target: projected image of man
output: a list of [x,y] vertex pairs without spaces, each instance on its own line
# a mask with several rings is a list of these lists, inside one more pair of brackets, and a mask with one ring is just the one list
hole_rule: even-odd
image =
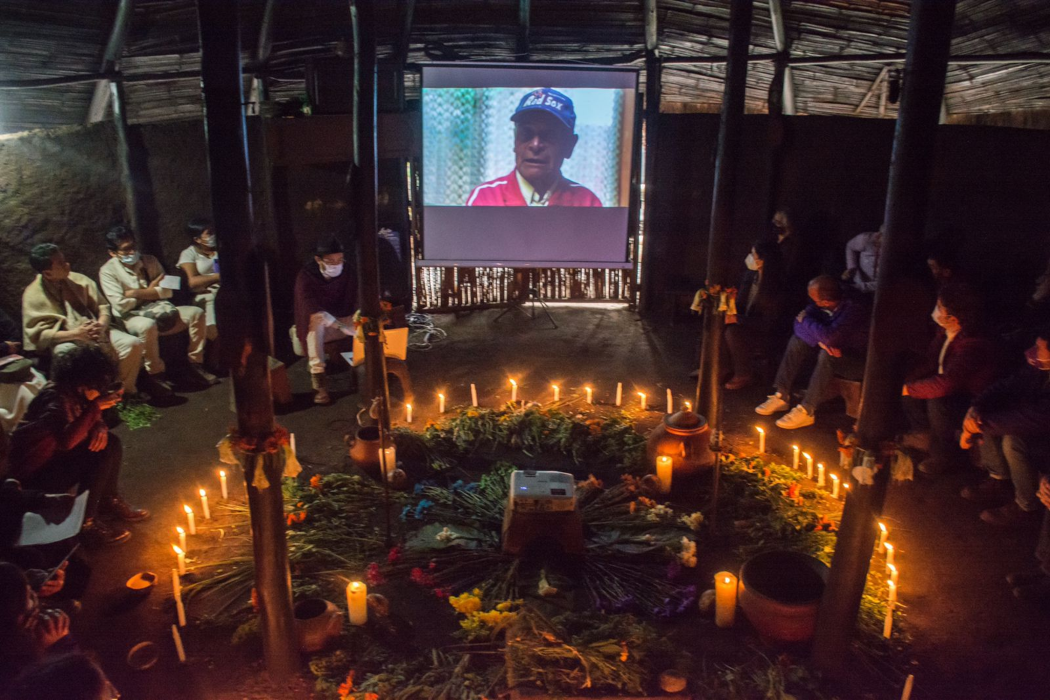
[[586,187],[564,177],[561,172],[562,163],[571,156],[579,138],[575,131],[576,116],[572,100],[562,93],[550,88],[542,88],[531,92],[523,96],[511,118],[515,125],[515,139],[514,148],[516,167],[510,174],[484,183],[474,188],[467,199],[466,206],[546,206],[601,207],[602,203],[596,195]]

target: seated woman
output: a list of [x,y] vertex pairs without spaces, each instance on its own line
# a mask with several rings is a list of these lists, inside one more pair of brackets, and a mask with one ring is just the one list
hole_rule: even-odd
[[190,291],[193,295],[194,303],[205,311],[206,334],[208,341],[217,339],[217,330],[215,308],[215,298],[219,288],[220,279],[218,265],[217,243],[210,220],[198,218],[188,222],[186,230],[192,244],[181,252],[177,263],[180,269],[185,273]]
[[725,341],[734,375],[725,385],[725,389],[734,390],[749,386],[753,381],[752,357],[756,350],[767,356],[776,354],[776,344],[786,336],[791,317],[785,315],[786,302],[783,260],[776,242],[770,238],[755,243],[745,261],[747,269],[739,285],[736,304],[738,313],[726,317]]
[[149,516],[148,511],[132,508],[119,496],[118,483],[122,460],[122,449],[119,438],[109,433],[101,412],[120,403],[123,391],[119,384],[113,384],[114,368],[104,351],[97,346],[79,345],[54,359],[51,380],[31,403],[21,423],[11,436],[10,475],[19,480],[25,488],[52,493],[90,490],[83,534],[87,544],[96,546],[123,542],[130,538],[130,532],[119,526],[103,522],[96,516],[101,514],[115,520],[130,522],[143,520]]

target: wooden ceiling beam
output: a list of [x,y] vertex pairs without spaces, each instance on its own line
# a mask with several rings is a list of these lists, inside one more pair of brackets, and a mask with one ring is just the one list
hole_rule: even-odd
[[[132,13],[133,0],[119,0],[113,24],[104,52],[99,72],[104,74],[115,71],[124,47]],[[110,83],[109,79],[104,78],[97,81],[86,119],[87,124],[97,123],[105,119],[106,114],[111,94]]]
[[888,66],[884,66],[867,91],[858,105],[854,110],[854,114],[859,114],[865,107],[887,76],[890,69]]

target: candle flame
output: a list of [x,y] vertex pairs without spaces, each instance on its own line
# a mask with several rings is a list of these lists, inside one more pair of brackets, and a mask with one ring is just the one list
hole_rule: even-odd
[[361,582],[357,581],[352,581],[350,585],[351,590],[356,591],[360,590],[361,586],[362,586]]
[[888,532],[887,527],[884,523],[880,522],[879,521],[878,525],[881,531],[884,532]]
[[191,508],[187,505],[184,505],[184,509],[187,514],[191,514],[193,512]]
[[843,486],[844,489],[850,489],[850,484],[848,483],[844,483]]
[[838,475],[833,473],[833,474],[830,475],[830,477],[833,481],[837,481],[839,480],[839,476]]
[[178,526],[175,528],[178,534],[184,534],[184,529],[180,526]]
[[764,433],[764,429],[762,427],[758,426],[756,426],[756,431],[761,434],[762,433]]
[[199,489],[199,493],[201,497],[205,497],[206,495],[205,489],[201,488],[203,489]]
[[691,410],[692,404],[691,406],[691,402],[686,401],[684,403],[686,410]]
[[174,550],[177,555],[183,555],[184,553],[182,549],[176,545],[173,544],[172,546]]
[[438,397],[442,399],[445,398],[445,395],[439,392]]
[[886,568],[888,568],[892,576],[892,574],[897,572],[897,568],[895,564],[891,564]]
[[727,576],[723,578],[725,584],[730,584],[731,582],[731,578]]
[[555,384],[551,384],[553,390],[554,388],[555,390],[559,389],[559,386]]
[[405,404],[407,409],[411,410],[413,404],[407,403]]
[[509,380],[511,385],[516,387],[517,386],[517,382],[513,379],[511,379]]
[[807,453],[803,452],[802,454],[805,459],[809,460],[813,458]]
[[794,451],[798,451],[800,449],[798,445],[793,445],[792,448]]
[[220,470],[219,475],[220,473],[220,477],[225,477],[226,475],[226,474],[224,470]]
[[891,590],[896,587],[897,583],[896,585],[892,580],[893,579],[888,579],[887,582],[888,588]]

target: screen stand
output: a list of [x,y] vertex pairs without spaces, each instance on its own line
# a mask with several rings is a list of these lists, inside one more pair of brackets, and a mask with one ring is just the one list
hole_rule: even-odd
[[558,326],[551,314],[548,306],[544,300],[540,297],[537,289],[533,287],[528,289],[527,294],[530,306],[529,312],[524,309],[525,301],[522,297],[510,302],[509,306],[492,321],[497,322],[506,315],[512,312],[517,312],[534,321],[538,318],[537,307],[537,302],[543,314],[556,330]]

